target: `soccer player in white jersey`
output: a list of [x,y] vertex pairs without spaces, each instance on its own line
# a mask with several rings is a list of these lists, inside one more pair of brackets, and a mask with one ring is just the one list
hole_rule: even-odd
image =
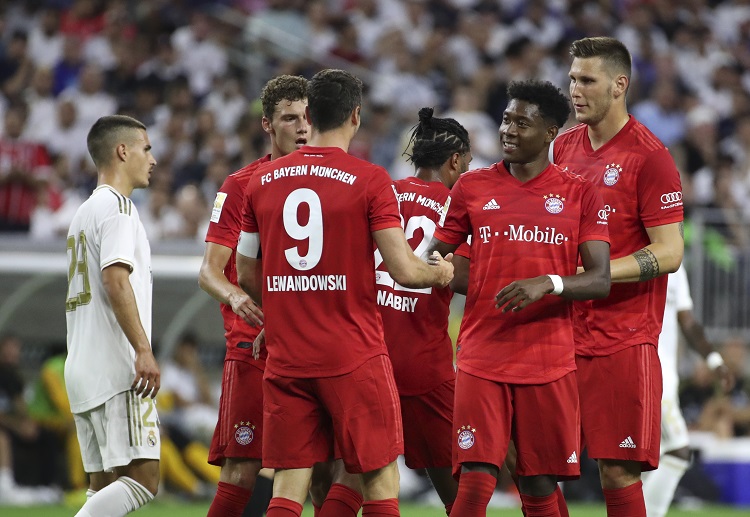
[[689,346],[701,354],[725,391],[729,391],[733,383],[731,372],[724,363],[722,357],[705,337],[703,329],[692,313],[693,305],[686,272],[682,265],[678,270],[668,276],[666,303],[662,329],[659,339],[658,352],[662,368],[663,388],[661,404],[662,416],[659,466],[657,470],[644,474],[643,489],[648,517],[664,517],[668,510],[678,484],[689,465],[690,456],[688,430],[680,408],[678,396],[679,380],[677,366],[678,338],[678,327],[682,332]]
[[66,305],[68,355],[65,366],[65,379],[85,469],[91,476],[86,502],[76,515],[80,517],[124,516],[154,499],[159,481],[160,437],[154,398],[160,387],[160,373],[151,348],[152,285],[150,248],[136,208],[128,197],[134,189],[147,187],[155,163],[145,125],[133,118],[115,115],[99,118],[87,136],[87,146],[98,172],[98,186],[75,214],[67,236],[68,286]]

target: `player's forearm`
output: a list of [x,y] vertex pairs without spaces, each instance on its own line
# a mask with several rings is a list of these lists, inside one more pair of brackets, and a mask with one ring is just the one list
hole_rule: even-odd
[[218,270],[210,265],[204,263],[201,267],[199,275],[199,284],[200,288],[221,303],[226,305],[231,306],[231,296],[242,296],[243,290],[238,286],[233,284],[227,279],[222,270]]
[[605,268],[597,269],[591,269],[577,275],[561,277],[563,284],[563,290],[560,296],[566,299],[575,300],[585,300],[606,298],[609,294],[611,284],[609,275]]
[[469,259],[465,257],[457,255],[454,255],[452,262],[454,266],[454,277],[450,284],[450,288],[456,293],[466,295],[468,288],[469,271],[470,263]]
[[667,274],[675,272],[679,267],[682,260],[682,247],[678,250],[663,243],[652,243],[630,255],[612,260],[610,264],[612,282],[621,283],[646,281]]
[[391,276],[401,285],[408,288],[424,288],[433,286],[440,283],[440,272],[437,267],[430,266],[412,254],[409,254],[409,261],[405,268],[397,268],[396,272],[391,271]]
[[698,352],[705,358],[714,351],[714,346],[708,340],[705,335],[703,327],[695,318],[689,309],[684,311],[679,311],[677,315],[679,325],[690,347]]
[[259,307],[262,306],[262,261],[258,259],[253,259],[238,253],[236,256],[236,262],[238,277],[238,283],[240,288],[252,298],[252,299]]
[[140,353],[151,350],[149,341],[141,322],[135,296],[127,277],[113,282],[104,281],[104,286],[117,321],[131,345],[137,353]]

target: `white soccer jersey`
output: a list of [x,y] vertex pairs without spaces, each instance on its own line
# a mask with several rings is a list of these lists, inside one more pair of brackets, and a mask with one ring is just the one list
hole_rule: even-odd
[[667,295],[663,323],[658,345],[658,353],[662,367],[663,377],[666,385],[668,380],[677,383],[677,359],[679,332],[679,327],[676,314],[681,311],[692,310],[693,305],[686,272],[682,264],[679,269],[668,276]]
[[93,409],[119,393],[130,389],[135,375],[135,352],[117,321],[104,288],[101,271],[107,266],[118,263],[127,264],[131,269],[130,278],[142,326],[151,342],[152,286],[150,247],[136,209],[131,200],[119,193],[109,185],[100,185],[77,211],[72,221],[67,240],[68,266],[68,289],[66,307],[68,355],[65,366],[65,380],[72,412],[80,413]]

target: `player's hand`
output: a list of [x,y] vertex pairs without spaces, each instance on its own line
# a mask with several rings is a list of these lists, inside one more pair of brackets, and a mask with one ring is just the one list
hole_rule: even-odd
[[154,398],[158,392],[160,387],[160,372],[152,351],[149,349],[141,352],[136,352],[135,365],[136,374],[131,389],[135,390],[136,395],[141,395],[144,399],[148,396]]
[[453,253],[449,253],[443,258],[438,251],[434,251],[432,255],[427,258],[427,264],[434,267],[438,268],[436,285],[441,288],[447,286],[453,278],[454,272],[454,267],[452,263]]
[[229,295],[228,300],[229,301],[233,311],[247,323],[252,326],[262,326],[264,321],[264,316],[262,311],[252,300],[248,294],[244,293],[233,293]]
[[512,311],[517,312],[551,292],[554,288],[551,279],[546,275],[538,277],[514,281],[502,289],[495,297],[495,308],[498,309],[502,308],[502,312]]
[[254,359],[259,360],[260,349],[265,343],[265,328],[263,328],[255,339],[253,343],[252,354]]
[[723,394],[728,394],[734,387],[736,382],[734,376],[731,371],[726,364],[722,364],[713,371],[713,375],[718,384],[720,389]]

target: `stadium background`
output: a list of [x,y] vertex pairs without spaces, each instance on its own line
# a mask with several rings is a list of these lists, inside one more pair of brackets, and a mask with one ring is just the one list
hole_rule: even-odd
[[[640,1],[518,0],[28,0],[0,2],[0,178],[8,172],[3,142],[12,139],[12,123],[22,123],[19,140],[43,147],[44,158],[28,163],[24,173],[37,179],[29,221],[0,237],[0,335],[14,334],[23,342],[21,368],[31,386],[49,349],[65,341],[65,235],[72,213],[92,189],[97,177],[85,148],[86,131],[97,117],[114,112],[131,114],[147,124],[158,163],[150,190],[133,193],[154,251],[154,342],[161,361],[167,361],[180,337],[188,331],[198,338],[201,361],[214,379],[220,371],[223,354],[222,327],[216,304],[196,286],[210,204],[226,174],[266,153],[267,139],[261,129],[258,93],[266,80],[282,72],[310,76],[323,67],[347,68],[361,77],[367,85],[362,127],[350,152],[386,167],[396,179],[412,173],[402,154],[420,106],[435,106],[438,116],[453,116],[471,132],[474,167],[492,163],[499,156],[496,131],[509,80],[532,78],[548,79],[567,91],[568,44],[581,36],[614,35],[626,43],[634,56],[634,75],[628,99],[630,110],[670,147],[682,175],[687,224],[686,262],[698,318],[705,323],[709,339],[731,351],[737,373],[745,377],[750,336],[750,73],[750,2],[739,0]],[[689,387],[705,383],[705,369],[695,355],[684,353],[680,373]],[[740,388],[730,401],[739,418],[750,406],[748,394]],[[0,224],[7,223],[11,208],[0,203]],[[748,423],[735,426],[733,434],[749,431]]]

